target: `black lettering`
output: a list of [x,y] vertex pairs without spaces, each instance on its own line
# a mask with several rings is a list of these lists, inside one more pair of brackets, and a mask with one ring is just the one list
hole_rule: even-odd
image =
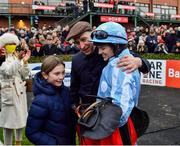
[[150,71],[149,74],[149,78],[155,78],[155,72],[157,71]]
[[161,79],[161,71],[156,71],[156,77],[157,79]]
[[154,62],[149,63],[151,64],[151,70],[152,68],[155,69],[155,65]]
[[161,66],[162,66],[162,62],[157,62],[156,65],[156,69],[162,69]]

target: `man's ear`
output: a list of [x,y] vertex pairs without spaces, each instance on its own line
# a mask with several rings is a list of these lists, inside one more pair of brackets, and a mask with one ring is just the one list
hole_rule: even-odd
[[48,75],[44,72],[41,73],[44,79],[47,80],[48,79]]

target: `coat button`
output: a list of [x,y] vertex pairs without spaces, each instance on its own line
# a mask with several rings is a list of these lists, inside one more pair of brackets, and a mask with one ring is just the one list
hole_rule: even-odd
[[20,94],[23,94],[23,92],[20,92]]

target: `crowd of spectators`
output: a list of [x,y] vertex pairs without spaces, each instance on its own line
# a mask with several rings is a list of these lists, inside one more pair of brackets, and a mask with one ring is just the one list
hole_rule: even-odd
[[[66,54],[74,54],[78,52],[79,50],[75,43],[72,41],[68,41],[70,42],[65,41],[67,35],[69,31],[69,27],[68,25],[62,28],[61,26],[54,27],[45,25],[41,28],[37,29],[33,27],[30,29],[26,28],[22,29],[16,29],[13,27],[9,28],[0,28],[0,35],[1,35],[5,32],[9,31],[18,35],[19,38],[21,43],[17,48],[18,52],[19,51],[23,49],[30,49],[32,53],[32,56],[39,56],[52,55],[57,54],[55,55]],[[180,27],[169,27],[166,25],[162,25],[158,27],[157,26],[145,27],[128,28],[127,30],[128,38],[128,48],[133,51],[139,53],[166,53],[164,54],[173,53],[180,53]],[[96,28],[95,26],[92,28]]]
[[[113,13],[130,14],[134,14],[134,10],[119,9],[118,7],[119,3],[121,5],[126,5],[133,6],[136,4],[132,3],[123,1],[107,0],[83,0],[80,2],[63,2],[56,5],[55,6],[55,10],[52,11],[52,14],[65,15],[73,14],[74,17],[77,17],[88,12],[89,11],[94,12],[109,13]],[[94,5],[96,4],[94,3],[98,3],[111,4],[113,5],[113,8],[98,7]],[[35,14],[42,15],[46,13],[44,10],[35,10]],[[40,1],[34,1],[34,5],[45,5],[45,3]]]
[[74,54],[78,52],[79,50],[76,45],[72,42],[66,42],[65,40],[67,35],[69,31],[69,26],[64,26],[66,27],[61,28],[61,26],[54,27],[50,26],[46,26],[46,24],[41,28],[37,29],[33,27],[30,29],[26,28],[22,29],[16,29],[13,27],[9,28],[0,28],[0,35],[8,31],[12,33],[14,33],[18,36],[21,43],[20,44],[17,48],[17,51],[23,50],[30,49],[32,53],[32,56],[40,56],[51,55],[70,54]]
[[135,51],[133,52],[150,53],[166,53],[164,54],[173,53],[180,53],[180,27],[169,27],[166,25],[162,25],[158,27],[156,26],[146,27],[137,27],[133,29],[135,30],[127,29],[128,37],[128,47],[129,49]]

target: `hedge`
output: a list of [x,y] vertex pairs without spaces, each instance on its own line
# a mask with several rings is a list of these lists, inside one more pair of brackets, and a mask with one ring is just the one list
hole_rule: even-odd
[[[180,54],[175,54],[171,53],[167,54],[158,54],[150,53],[146,53],[144,54],[140,54],[143,58],[150,59],[154,59],[169,60],[167,59],[172,60],[180,60]],[[33,57],[33,55],[29,61],[29,63],[35,63],[42,62],[45,57],[46,56],[40,57]],[[72,55],[58,55],[58,57],[59,57],[64,61],[71,61],[72,57]]]
[[153,59],[168,60],[180,60],[180,54],[171,53],[167,54],[158,54],[150,53],[147,53],[143,54],[139,54],[144,58],[149,59]]
[[[36,63],[41,62],[48,56],[38,57],[31,56],[31,59],[30,57],[29,63]],[[72,55],[56,55],[64,61],[71,61],[72,59]]]

